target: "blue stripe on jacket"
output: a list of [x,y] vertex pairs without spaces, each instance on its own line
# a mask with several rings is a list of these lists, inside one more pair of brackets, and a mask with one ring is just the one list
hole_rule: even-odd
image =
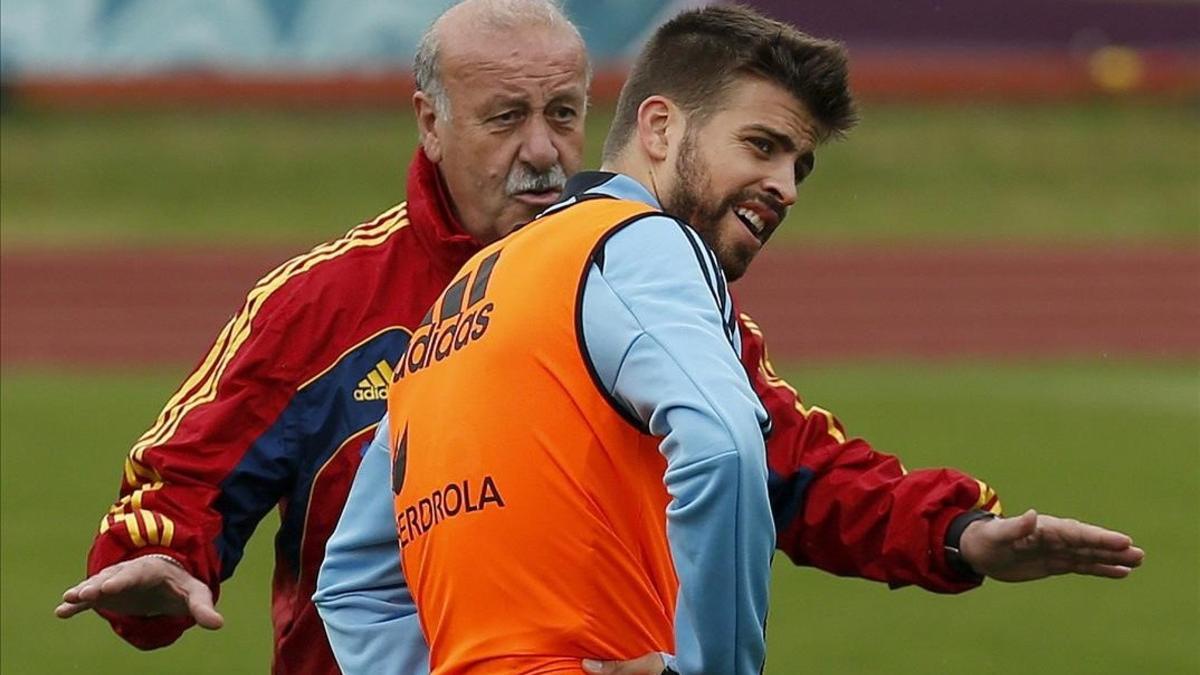
[[221,560],[221,579],[229,578],[242,558],[246,544],[263,517],[282,500],[286,503],[276,541],[277,554],[295,571],[299,570],[301,545],[312,484],[319,470],[346,441],[377,422],[386,410],[386,400],[355,400],[354,393],[359,383],[382,360],[394,364],[407,346],[410,332],[398,326],[379,334],[348,352],[329,370],[297,392],[277,419],[249,448],[243,457],[222,482],[214,507],[222,515],[223,527],[216,543]]

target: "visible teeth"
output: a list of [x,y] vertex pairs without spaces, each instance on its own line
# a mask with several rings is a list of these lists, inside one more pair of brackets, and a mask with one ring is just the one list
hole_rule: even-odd
[[765,226],[765,224],[757,213],[751,210],[743,208],[737,208],[735,213],[751,224],[757,233],[761,233]]

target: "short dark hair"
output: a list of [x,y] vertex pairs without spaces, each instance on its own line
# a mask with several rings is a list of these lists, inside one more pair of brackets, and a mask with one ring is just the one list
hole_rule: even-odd
[[683,12],[660,27],[648,41],[634,64],[619,97],[614,119],[604,146],[604,159],[612,159],[626,146],[637,124],[637,111],[644,100],[657,94],[673,100],[692,120],[703,121],[716,112],[738,77],[758,76],[779,85],[804,104],[817,123],[818,142],[843,135],[858,121],[857,110],[849,88],[847,57],[844,47],[838,42],[814,38],[789,25],[770,19],[747,7],[736,5],[719,5]]

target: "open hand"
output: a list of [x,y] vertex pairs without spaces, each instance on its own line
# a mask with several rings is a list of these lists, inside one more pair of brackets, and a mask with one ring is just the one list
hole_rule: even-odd
[[1014,582],[1035,580],[1049,576],[1071,573],[1118,579],[1128,576],[1144,559],[1145,551],[1135,546],[1127,535],[1075,520],[1039,514],[1032,509],[1018,517],[976,521],[967,526],[960,539],[960,551],[964,559],[976,572],[1001,581]]
[[178,564],[160,557],[144,556],[109,566],[66,591],[55,611],[56,616],[65,619],[90,609],[101,609],[120,614],[139,616],[153,616],[160,615],[191,616],[201,627],[214,630],[223,626],[223,617],[215,610],[211,590],[202,582],[191,575]]

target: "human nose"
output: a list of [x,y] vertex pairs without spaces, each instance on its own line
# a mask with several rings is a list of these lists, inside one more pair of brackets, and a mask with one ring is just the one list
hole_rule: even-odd
[[559,153],[552,136],[553,132],[545,120],[535,116],[528,125],[522,143],[519,155],[519,159],[535,169],[542,171],[548,170],[559,163]]
[[785,208],[790,207],[796,202],[797,194],[797,186],[795,178],[795,167],[789,163],[776,169],[768,178],[764,187],[766,191],[777,199]]

